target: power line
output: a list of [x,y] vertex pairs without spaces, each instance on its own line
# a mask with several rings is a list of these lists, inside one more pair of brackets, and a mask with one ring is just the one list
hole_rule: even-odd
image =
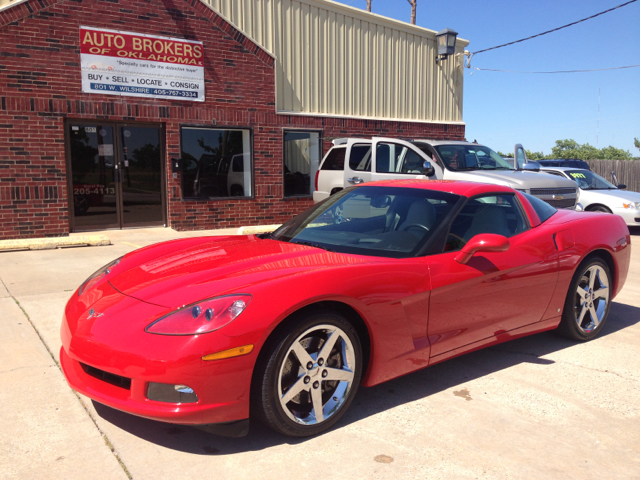
[[518,71],[495,69],[488,69],[475,67],[471,67],[472,69],[480,71],[502,72],[507,73],[515,73],[538,74],[547,74],[570,73],[577,73],[592,72],[612,70],[626,69],[640,67],[640,64],[636,65],[632,65],[626,66],[596,69],[573,70],[559,71]]
[[[612,8],[588,17],[568,24],[548,31],[525,38],[497,46],[471,53],[471,56],[484,52],[504,47],[518,43],[561,30],[563,29],[594,18],[604,14],[610,12],[628,5],[637,1],[638,0],[631,0],[627,2]],[[526,72],[529,73],[535,73],[533,72]]]

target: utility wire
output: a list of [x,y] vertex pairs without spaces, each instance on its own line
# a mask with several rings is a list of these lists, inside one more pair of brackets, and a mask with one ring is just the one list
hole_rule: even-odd
[[490,71],[495,72],[516,73],[539,74],[575,73],[592,72],[614,70],[633,68],[640,67],[640,64],[636,65],[633,65],[617,67],[597,69],[572,70],[562,71],[514,71],[510,70],[490,69],[481,68],[475,67],[470,68],[480,71]]
[[[471,56],[484,52],[504,47],[518,43],[561,30],[563,29],[594,18],[604,14],[610,12],[628,5],[637,1],[638,0],[631,0],[627,2],[612,8],[588,17],[568,24],[548,31],[525,38],[497,46],[471,53]],[[529,73],[537,73],[535,72],[526,72]],[[540,72],[543,73],[550,73],[548,72]]]

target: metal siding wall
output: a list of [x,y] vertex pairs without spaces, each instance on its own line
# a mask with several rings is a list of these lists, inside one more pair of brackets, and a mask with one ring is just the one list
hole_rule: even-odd
[[[435,35],[428,31],[420,31],[409,25],[405,28],[395,22],[327,2],[314,0],[204,0],[255,40],[276,56],[276,98],[278,111],[316,114],[442,122],[462,122],[463,78],[460,57],[451,59],[435,64],[436,48]],[[457,52],[461,53],[468,42],[459,40]]]

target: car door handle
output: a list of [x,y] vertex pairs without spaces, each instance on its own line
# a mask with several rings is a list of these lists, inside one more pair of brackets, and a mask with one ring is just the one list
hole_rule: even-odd
[[364,180],[357,177],[351,177],[353,178],[348,178],[347,181],[348,182],[351,184],[355,185],[359,184],[364,183]]

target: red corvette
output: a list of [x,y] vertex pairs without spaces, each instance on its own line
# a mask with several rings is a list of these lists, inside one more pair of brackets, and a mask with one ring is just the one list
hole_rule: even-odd
[[92,275],[68,301],[61,329],[61,364],[71,387],[96,401],[139,416],[171,423],[207,426],[211,431],[232,435],[246,434],[250,413],[284,435],[303,436],[316,434],[334,425],[351,404],[359,385],[370,386],[465,353],[526,335],[554,329],[578,341],[590,340],[603,329],[612,300],[625,283],[630,259],[630,235],[623,220],[615,215],[557,210],[542,201],[505,187],[462,182],[409,180],[371,183],[342,191],[286,223],[272,234],[182,239],[146,247],[119,258]]

